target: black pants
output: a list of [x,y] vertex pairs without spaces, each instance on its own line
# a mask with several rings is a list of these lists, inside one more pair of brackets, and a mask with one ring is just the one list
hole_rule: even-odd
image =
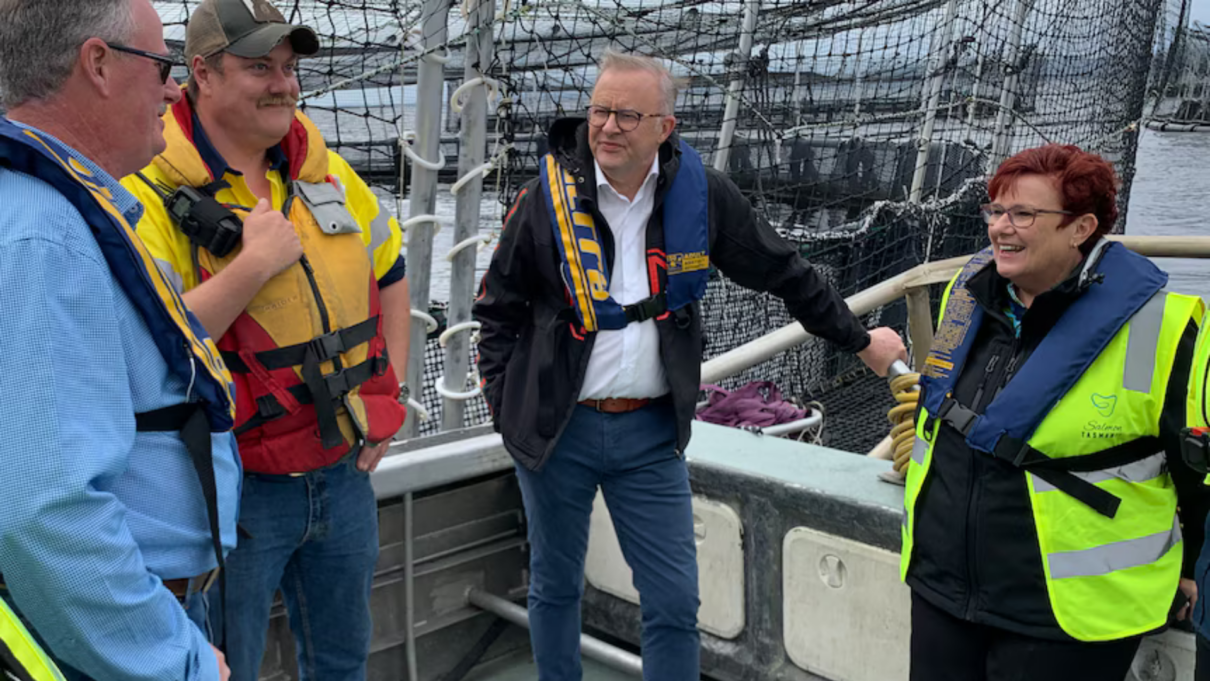
[[1123,681],[1141,642],[1139,637],[1103,643],[1090,643],[1039,639],[957,619],[931,605],[914,593],[912,598],[911,681],[1075,681]]
[[1195,681],[1210,681],[1210,642],[1199,634],[1196,637],[1196,662]]

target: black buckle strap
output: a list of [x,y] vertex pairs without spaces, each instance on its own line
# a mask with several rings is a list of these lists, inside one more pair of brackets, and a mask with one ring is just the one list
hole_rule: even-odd
[[1108,518],[1114,518],[1121,501],[1119,497],[1074,474],[1078,472],[1093,472],[1126,465],[1142,460],[1162,451],[1163,447],[1158,438],[1148,436],[1123,443],[1096,453],[1074,457],[1053,458],[1023,442],[1014,438],[1002,437],[992,453],[994,457],[1031,473]]
[[337,422],[335,398],[329,390],[326,378],[321,369],[321,361],[314,350],[309,345],[302,364],[302,380],[311,391],[318,423],[322,446],[325,450],[337,447],[344,443],[344,437]]
[[623,310],[628,323],[640,323],[657,317],[667,312],[666,294],[662,292],[630,305],[624,306]]
[[[1155,438],[1141,438],[1091,455],[1054,459],[1016,438],[1002,436],[991,453],[994,458],[1031,473],[1108,518],[1114,517],[1121,502],[1120,498],[1073,473],[1101,470],[1134,462],[1152,455],[1161,449],[1160,444]],[[978,416],[974,411],[959,403],[951,397],[946,397],[938,411],[936,418],[954,428],[964,436],[968,435]]]
[[1068,471],[1032,467],[1027,470],[1039,478],[1047,482],[1060,491],[1083,503],[1107,518],[1113,519],[1121,503],[1121,499],[1115,495],[1106,491]]
[[[209,420],[201,403],[184,403],[135,415],[136,431],[141,432],[166,432],[177,431],[190,456],[203,493],[206,506],[211,537],[217,565],[223,618],[228,611],[226,601],[227,595],[225,565],[219,523],[217,493]],[[219,647],[225,650],[225,643]]]
[[[320,363],[332,360],[351,349],[374,338],[378,330],[378,316],[376,315],[355,325],[316,337],[306,342],[256,353],[255,357],[266,369],[271,370],[294,367],[304,364],[308,352],[312,353]],[[251,373],[249,369],[238,353],[227,351],[221,353],[229,369],[235,373]]]
[[978,415],[972,410],[962,405],[951,397],[945,397],[938,411],[937,418],[954,428],[964,436],[968,435]]
[[[1063,461],[1053,459],[1031,447],[1026,443],[1006,435],[1002,435],[991,453],[993,457],[1019,468],[1038,466],[1048,461]],[[1060,467],[1052,467],[1052,470],[1058,470]]]
[[[354,389],[372,378],[383,375],[389,366],[389,360],[385,355],[370,358],[358,365],[321,377],[332,402],[341,399]],[[257,398],[257,413],[234,430],[237,436],[273,420],[286,416],[288,412],[274,395],[268,394]],[[299,404],[311,404],[315,402],[313,392],[307,383],[290,386],[287,390]]]

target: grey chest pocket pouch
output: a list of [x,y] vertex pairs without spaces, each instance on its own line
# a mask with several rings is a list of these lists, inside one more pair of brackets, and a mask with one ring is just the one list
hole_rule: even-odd
[[360,233],[361,229],[347,208],[343,192],[328,182],[312,183],[296,181],[295,185],[300,197],[311,212],[323,232],[328,235]]

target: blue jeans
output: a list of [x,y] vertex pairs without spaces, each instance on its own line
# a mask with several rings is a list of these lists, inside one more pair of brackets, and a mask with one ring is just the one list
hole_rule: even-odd
[[641,596],[643,673],[646,681],[699,681],[700,639],[696,625],[699,602],[696,551],[687,463],[676,454],[676,421],[670,402],[663,400],[631,413],[607,414],[579,405],[544,469],[537,472],[516,466],[527,516],[531,574],[528,603],[532,643],[540,681],[580,681],[582,673],[579,645],[585,558],[592,505],[598,485],[602,489],[624,555],[634,574],[634,584]]
[[[60,670],[65,681],[93,681],[93,679],[65,664],[52,654],[49,647],[16,605],[7,590],[0,588],[0,596],[22,623],[34,639]],[[184,604],[185,610],[189,620],[205,634],[207,639],[211,641],[215,640],[208,619],[208,607],[204,594],[194,592]]]
[[242,487],[239,546],[227,557],[227,612],[224,618],[217,585],[209,595],[214,630],[223,633],[232,680],[253,681],[258,677],[264,652],[270,610],[276,593],[280,588],[296,643],[301,680],[364,681],[372,631],[369,600],[379,545],[376,501],[368,474],[355,469],[355,456],[350,454],[334,465],[296,476],[247,473]]
[[[1191,622],[1200,637],[1210,640],[1210,615],[1206,601],[1210,596],[1210,541],[1206,541],[1203,545],[1197,561],[1195,562],[1194,579],[1197,585],[1198,597],[1190,616]],[[1210,532],[1210,515],[1204,521],[1204,529]],[[1206,655],[1207,659],[1210,659],[1210,655]],[[1210,677],[1210,670],[1206,673]]]

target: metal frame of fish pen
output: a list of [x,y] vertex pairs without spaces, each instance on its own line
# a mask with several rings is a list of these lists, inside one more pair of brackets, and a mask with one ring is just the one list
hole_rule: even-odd
[[[413,578],[412,494],[510,470],[514,465],[498,434],[483,434],[457,439],[452,432],[432,446],[402,453],[407,443],[393,445],[401,455],[386,457],[371,478],[377,499],[405,498],[405,549],[406,611],[405,626],[409,680],[417,679]],[[847,298],[845,303],[858,316],[902,298],[916,302],[908,330],[914,351],[913,363],[919,367],[932,340],[933,328],[929,303],[929,286],[949,281],[969,259],[969,255],[918,266]],[[714,382],[763,362],[813,337],[799,324],[792,324],[702,364],[702,381]],[[1175,257],[1210,259],[1210,237],[1151,237],[1116,235],[1107,237],[1146,257]],[[637,678],[642,675],[641,659],[633,653],[590,636],[581,635],[582,653]],[[526,610],[501,596],[470,587],[463,595],[465,604],[528,629]]]

